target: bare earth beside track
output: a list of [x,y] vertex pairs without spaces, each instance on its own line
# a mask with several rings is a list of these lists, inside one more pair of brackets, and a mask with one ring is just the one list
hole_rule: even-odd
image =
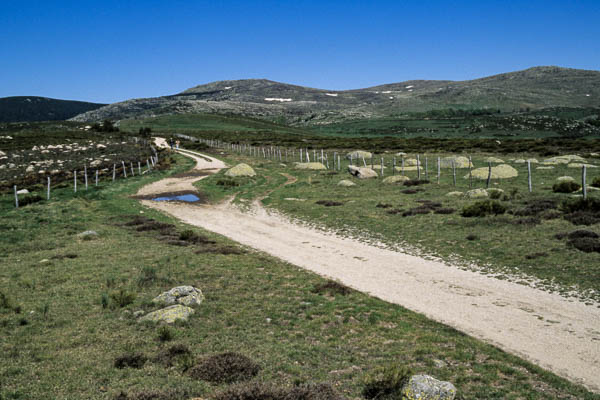
[[[265,210],[257,201],[250,212],[243,212],[228,202],[217,206],[142,200],[144,205],[163,211],[187,223],[218,233],[238,242],[270,254],[297,266],[334,279],[356,289],[390,302],[398,304],[518,355],[560,375],[582,384],[596,392],[600,392],[600,308],[533,288],[484,276],[476,272],[462,270],[447,264],[380,248],[293,223],[278,213]],[[191,176],[179,178],[168,178],[144,187],[137,193],[144,196],[167,192],[195,190],[192,183],[203,177]],[[192,152],[181,152],[197,161],[196,170],[217,170],[227,166],[219,160]],[[158,146],[167,146],[164,140],[158,139]]]

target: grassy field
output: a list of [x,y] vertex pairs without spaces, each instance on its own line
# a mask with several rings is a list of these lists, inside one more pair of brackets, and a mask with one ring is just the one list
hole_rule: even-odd
[[[492,180],[490,187],[503,190],[491,202],[504,209],[502,214],[468,218],[460,215],[464,208],[481,200],[446,195],[450,192],[486,188],[486,181],[474,179],[471,187],[468,168],[457,169],[456,187],[450,169],[441,169],[440,185],[436,184],[435,165],[437,155],[428,155],[428,177],[422,172],[421,179],[429,179],[430,183],[410,187],[399,184],[384,184],[381,179],[361,180],[353,178],[346,172],[348,161],[343,159],[341,171],[305,171],[294,169],[294,164],[235,155],[226,158],[230,165],[242,161],[256,168],[257,177],[228,179],[220,173],[198,183],[198,189],[217,202],[229,195],[248,200],[269,194],[262,202],[293,217],[352,236],[401,247],[415,254],[436,256],[469,269],[475,264],[489,274],[527,284],[533,284],[566,294],[574,292],[581,298],[600,301],[600,266],[597,252],[580,251],[566,236],[559,239],[555,235],[583,230],[600,234],[600,217],[597,213],[583,224],[576,225],[568,220],[572,215],[565,211],[563,203],[576,201],[576,195],[552,192],[558,177],[570,176],[579,181],[581,170],[559,165],[550,170],[532,168],[533,193],[528,193],[526,164],[510,163],[520,174],[516,178]],[[484,160],[490,154],[478,154],[472,157],[475,168],[488,166]],[[385,176],[392,175],[392,156],[384,156]],[[588,185],[600,175],[597,169],[589,168]],[[596,209],[600,204],[600,191],[589,191],[589,199],[596,199]],[[336,185],[341,179],[351,179],[357,186],[345,187]],[[286,179],[282,173],[296,177],[297,183],[283,186]],[[416,181],[417,171],[406,171],[405,175]],[[327,206],[316,203],[328,201],[340,203]],[[374,170],[380,171],[378,158]]]
[[295,128],[260,119],[233,115],[207,114],[179,114],[177,115],[166,115],[147,119],[139,120],[133,119],[121,121],[120,127],[123,131],[135,133],[142,127],[151,128],[153,132],[160,133],[180,133],[185,134],[194,133],[199,131],[208,132],[231,132],[242,133],[268,131],[277,133],[294,134],[305,134],[309,132],[299,128]]
[[[129,196],[145,183],[190,167],[189,160],[179,157],[172,171],[125,180],[74,195],[70,188],[57,189],[54,198],[14,210],[11,196],[0,196],[0,353],[0,399],[178,399],[198,396],[208,398],[230,387],[230,383],[212,383],[192,372],[211,363],[209,356],[224,352],[242,353],[259,365],[258,375],[248,383],[240,382],[241,387],[257,382],[292,388],[327,381],[335,391],[351,398],[361,398],[367,376],[380,367],[391,364],[451,381],[457,386],[460,399],[599,399],[600,397],[524,361],[407,310],[330,283],[317,276],[199,229],[192,229],[205,240],[185,246],[174,246],[172,238],[165,238],[165,229],[176,235],[192,228],[144,207]],[[189,321],[168,328],[137,322],[132,312],[156,309],[150,300],[163,291],[180,284],[199,286],[207,297]],[[307,195],[315,196],[311,185],[321,185],[336,176],[298,175]],[[95,230],[99,235],[87,241],[76,236],[86,230]],[[262,175],[279,174],[270,166],[257,166]],[[150,229],[142,229],[130,222],[143,217]],[[148,218],[174,226],[150,223]]]

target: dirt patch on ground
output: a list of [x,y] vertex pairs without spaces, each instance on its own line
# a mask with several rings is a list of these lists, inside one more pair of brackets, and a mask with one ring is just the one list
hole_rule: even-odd
[[[344,284],[427,316],[531,361],[560,375],[574,380],[593,390],[600,390],[600,366],[597,361],[600,348],[597,332],[600,308],[535,288],[461,269],[436,260],[430,260],[404,253],[369,245],[362,242],[293,223],[286,217],[265,208],[258,202],[254,202],[250,211],[244,212],[229,203],[213,206],[196,206],[180,203],[143,201],[144,205],[167,213],[185,222],[226,236],[235,241],[268,253],[292,264],[339,281]],[[159,188],[158,193],[173,186],[191,185],[190,181],[162,180],[141,189],[143,191]],[[194,156],[197,163],[196,169],[213,168],[218,160],[209,162]],[[575,212],[583,207],[572,207],[565,212]],[[548,324],[549,319],[558,323]]]

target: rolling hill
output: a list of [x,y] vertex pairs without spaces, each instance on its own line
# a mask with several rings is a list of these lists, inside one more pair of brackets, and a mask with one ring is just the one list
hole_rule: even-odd
[[87,102],[64,100],[32,96],[0,97],[0,122],[23,122],[46,121],[65,120],[73,117],[79,114],[102,107],[104,104],[91,103]]
[[353,119],[368,119],[402,115],[404,113],[453,108],[458,109],[490,109],[507,111],[523,109],[535,110],[551,107],[600,107],[600,71],[582,70],[557,67],[536,67],[525,70],[466,81],[430,80],[415,80],[383,85],[362,89],[335,91],[311,88],[259,79],[220,81],[194,87],[174,95],[153,98],[135,99],[108,105],[72,118],[77,121],[95,121],[108,118],[115,120],[152,117],[165,114],[210,113],[233,114],[252,117],[278,118],[283,122],[295,125],[325,124]]

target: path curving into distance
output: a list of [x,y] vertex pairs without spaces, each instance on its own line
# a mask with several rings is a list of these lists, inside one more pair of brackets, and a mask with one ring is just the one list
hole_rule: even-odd
[[[229,203],[214,205],[187,204],[179,202],[157,202],[142,199],[144,205],[167,213],[186,223],[209,230],[323,276],[330,277],[358,290],[392,303],[400,305],[513,353],[555,373],[585,386],[592,391],[600,392],[600,308],[533,288],[484,276],[476,272],[462,270],[447,264],[373,246],[290,222],[285,216],[266,210],[256,201],[251,211],[243,212]],[[138,194],[144,196],[178,190],[195,190],[192,184],[203,176],[170,177],[143,187]],[[221,161],[196,152],[179,151],[197,162],[194,171],[215,172],[227,166]],[[165,139],[157,139],[157,145],[167,147]]]

